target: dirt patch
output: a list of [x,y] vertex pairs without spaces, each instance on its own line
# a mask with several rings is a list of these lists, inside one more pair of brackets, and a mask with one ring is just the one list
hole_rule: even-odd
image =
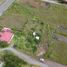
[[[13,15],[11,16],[4,16],[4,19],[3,17],[0,23],[1,27],[2,26],[13,28],[13,27],[19,29],[21,29],[22,25],[24,24],[26,20],[22,20],[26,18],[25,17],[16,15],[17,16]],[[17,18],[18,18],[18,19],[17,20]]]
[[45,7],[46,3],[45,5],[45,2],[43,2],[40,0],[20,0],[19,2],[24,4],[28,4],[33,7],[36,8],[41,7]]

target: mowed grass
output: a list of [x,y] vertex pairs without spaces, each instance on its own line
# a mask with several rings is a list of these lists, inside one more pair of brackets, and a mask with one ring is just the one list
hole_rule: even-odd
[[[34,31],[36,31],[38,32],[41,33],[41,37],[43,37],[41,38],[41,44],[44,44],[45,45],[45,42],[49,42],[50,45],[50,42],[48,40],[51,40],[51,37],[52,36],[50,32],[51,31],[51,28],[50,30],[49,33],[45,30],[45,26],[47,22],[50,25],[50,27],[55,28],[56,29],[57,27],[63,25],[65,27],[67,26],[67,7],[64,6],[60,6],[60,5],[54,5],[54,4],[51,4],[49,8],[39,7],[38,8],[35,8],[31,6],[29,4],[22,4],[22,3],[15,2],[11,7],[7,10],[2,17],[0,17],[0,24],[1,26],[6,26],[7,27],[13,28],[17,30],[21,30],[24,34],[26,34],[26,36],[28,36],[28,34],[30,32],[32,33],[32,30],[31,30],[33,27]],[[66,56],[67,56],[66,54],[67,54],[67,49],[66,48],[67,48],[67,46],[66,46],[67,44],[60,42],[57,43],[56,41],[53,45],[54,45],[54,44],[58,46],[55,47],[56,49],[54,49],[51,51],[52,52],[52,56],[50,58],[60,63],[67,64],[67,62],[64,62],[67,61]],[[26,49],[23,47],[24,46],[24,42],[22,41],[23,43],[21,44],[22,49]],[[41,25],[41,22],[43,22],[45,24]],[[31,21],[34,20],[36,18],[35,22]],[[49,38],[48,38],[47,33],[49,34]],[[60,59],[57,59],[61,57],[61,62]],[[21,37],[22,40],[24,37]],[[21,43],[21,40],[20,40],[20,43]],[[51,50],[51,48],[48,49]],[[56,53],[56,55],[53,54]],[[19,45],[18,48],[20,45],[18,44]],[[53,53],[52,51],[54,51]],[[61,56],[61,54],[63,55]],[[65,34],[66,35],[66,33]],[[15,32],[15,31],[14,31]],[[54,47],[53,47],[54,48]],[[26,51],[27,52],[27,51]],[[51,55],[51,54],[50,55]],[[64,55],[64,56],[63,56]]]

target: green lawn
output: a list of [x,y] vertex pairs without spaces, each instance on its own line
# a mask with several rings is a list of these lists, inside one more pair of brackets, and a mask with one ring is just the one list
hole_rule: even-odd
[[[13,29],[13,31],[15,34],[15,36],[14,41],[16,46],[20,51],[20,48],[23,52],[23,49],[26,53],[30,54],[30,53],[32,54],[33,45],[34,46],[38,45],[36,44],[33,36],[32,35],[32,34],[35,30],[39,35],[40,33],[40,37],[41,37],[39,42],[37,43],[41,43],[40,44],[45,46],[45,43],[49,43],[47,44],[49,47],[48,52],[47,52],[50,57],[51,53],[52,53],[52,56],[50,58],[54,60],[55,60],[60,63],[67,64],[67,62],[64,61],[67,61],[66,56],[67,52],[66,48],[67,48],[65,43],[59,42],[58,40],[58,44],[55,40],[55,43],[52,37],[53,35],[52,33],[54,32],[62,35],[67,36],[67,33],[63,32],[61,32],[65,30],[60,31],[58,30],[58,26],[61,27],[59,26],[67,27],[67,7],[58,5],[51,4],[49,8],[39,7],[40,8],[35,8],[31,6],[29,5],[31,4],[23,4],[16,1],[4,14],[1,18],[0,16],[0,25],[3,26],[9,27]],[[60,57],[56,57],[54,54],[54,53],[55,53],[60,56],[62,60],[60,61],[58,58]],[[57,51],[54,49],[53,48],[56,47],[54,45],[54,44],[57,45]],[[53,53],[52,51],[52,49],[56,52]],[[61,54],[63,55],[65,56],[61,56],[61,55]],[[28,37],[29,39],[29,40],[27,39]],[[31,42],[28,42],[29,41]],[[58,49],[59,48],[61,49]]]

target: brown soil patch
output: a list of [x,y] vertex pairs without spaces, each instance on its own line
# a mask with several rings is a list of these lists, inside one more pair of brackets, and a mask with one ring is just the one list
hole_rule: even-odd
[[43,6],[45,6],[45,2],[44,4],[41,0],[20,0],[19,2],[24,4],[28,4],[33,7],[37,8]]

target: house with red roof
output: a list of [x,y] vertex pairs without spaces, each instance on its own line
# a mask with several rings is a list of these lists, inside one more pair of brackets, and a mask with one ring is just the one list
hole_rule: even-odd
[[9,28],[4,27],[0,32],[0,41],[4,41],[8,43],[9,44],[12,40],[14,36],[14,35],[11,29]]

